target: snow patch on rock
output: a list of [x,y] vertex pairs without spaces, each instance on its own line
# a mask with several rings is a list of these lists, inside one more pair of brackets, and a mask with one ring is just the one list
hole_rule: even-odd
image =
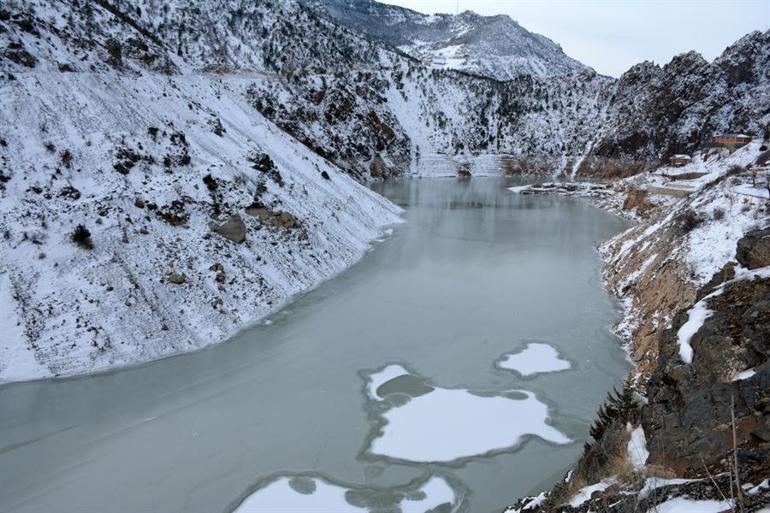
[[[628,459],[632,466],[636,470],[640,470],[644,468],[650,454],[647,448],[645,433],[642,426],[639,426],[630,430],[630,437],[627,446],[627,453]],[[630,424],[628,427],[631,428]]]
[[693,500],[681,497],[677,497],[664,502],[648,510],[647,513],[721,513],[727,510],[731,510],[734,501]]

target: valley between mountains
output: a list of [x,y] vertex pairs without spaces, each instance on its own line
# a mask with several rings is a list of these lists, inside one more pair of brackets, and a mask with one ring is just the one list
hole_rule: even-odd
[[[584,421],[551,424],[550,406],[524,388],[492,399],[465,383],[444,387],[402,361],[382,361],[380,372],[394,372],[364,399],[384,438],[371,447],[391,448],[399,465],[410,458],[387,428],[412,430],[406,414],[418,405],[452,395],[485,416],[492,401],[527,403],[535,427],[475,454],[513,447],[535,435],[555,446],[586,440],[575,468],[564,476],[543,475],[529,498],[510,497],[508,512],[766,512],[770,501],[770,207],[770,31],[747,33],[711,62],[692,51],[661,65],[643,61],[617,78],[603,76],[565,54],[557,44],[504,16],[486,17],[471,12],[431,16],[369,0],[203,0],[10,0],[0,4],[0,383],[12,391],[24,381],[91,375],[191,352],[232,339],[380,249],[409,219],[410,208],[434,196],[410,190],[379,194],[387,184],[441,178],[462,188],[435,199],[444,209],[536,209],[556,204],[592,227],[603,265],[602,284],[622,305],[622,315],[614,327],[634,368],[601,409],[588,435]],[[323,474],[283,473],[259,477],[259,487],[220,507],[233,511],[261,511],[265,498],[292,496],[298,509],[314,496],[337,497],[334,507],[356,511],[469,511],[467,486],[440,473],[415,474],[391,489],[361,489]],[[577,372],[556,346],[530,339],[520,349],[557,366],[542,372]],[[574,205],[593,205],[633,223],[621,230],[605,218],[597,221]],[[519,353],[500,353],[485,360],[496,373]],[[713,144],[719,134],[746,134],[745,145]],[[484,179],[502,180],[506,200],[485,188]],[[25,444],[15,439],[0,445],[0,460]],[[365,383],[379,378],[373,367],[360,368]],[[682,167],[670,159],[684,155],[689,159]],[[481,189],[461,189],[480,179]]]

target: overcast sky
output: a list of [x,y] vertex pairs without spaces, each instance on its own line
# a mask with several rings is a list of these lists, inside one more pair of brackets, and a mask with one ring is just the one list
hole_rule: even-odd
[[[710,60],[716,57],[730,44],[749,31],[770,29],[770,0],[459,0],[460,10],[472,10],[482,14],[508,14],[528,30],[545,35],[561,45],[566,53],[604,74],[618,76],[634,64],[646,60],[662,64],[667,63],[674,55],[694,49]],[[399,5],[426,13],[456,13],[458,0],[380,0],[386,3]]]

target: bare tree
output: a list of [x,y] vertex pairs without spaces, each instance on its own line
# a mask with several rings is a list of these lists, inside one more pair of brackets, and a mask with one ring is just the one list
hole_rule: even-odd
[[735,473],[735,481],[737,500],[740,513],[744,513],[742,489],[740,481],[738,461],[737,450],[737,442],[735,414],[735,403],[734,392],[731,398],[731,414],[732,426],[733,448],[733,465]]

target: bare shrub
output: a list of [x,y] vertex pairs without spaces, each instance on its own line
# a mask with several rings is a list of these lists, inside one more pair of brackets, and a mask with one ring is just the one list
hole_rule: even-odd
[[690,232],[702,224],[703,220],[701,216],[691,209],[686,209],[677,216],[676,221],[682,233],[685,234]]
[[60,153],[59,157],[61,162],[65,167],[69,168],[71,165],[73,158],[73,156],[69,149],[65,149]]
[[94,247],[90,232],[83,224],[79,224],[75,229],[71,236],[71,241],[80,247],[80,248],[88,250],[92,250]]

